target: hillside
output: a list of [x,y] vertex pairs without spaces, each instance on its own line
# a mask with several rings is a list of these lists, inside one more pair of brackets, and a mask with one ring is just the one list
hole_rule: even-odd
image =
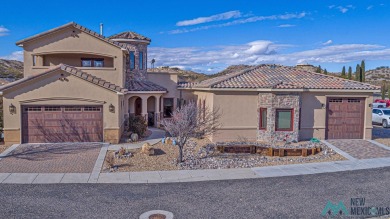
[[381,81],[390,81],[390,67],[386,66],[380,66],[382,67],[378,67],[375,69],[370,70],[366,71],[366,82],[367,82],[374,84],[379,85],[383,82]]
[[174,67],[164,66],[165,67],[152,68],[148,69],[148,71],[153,72],[169,72],[178,73],[179,81],[184,82],[198,82],[207,79],[209,76],[205,74],[187,70],[183,70],[179,68]]
[[252,65],[232,65],[228,67],[220,72],[216,73],[217,74],[208,75],[209,78],[212,78],[225,75],[228,74],[241,71],[245,69],[253,67]]
[[23,62],[18,61],[14,60],[8,60],[0,59],[0,78],[12,78],[19,79],[23,77]]

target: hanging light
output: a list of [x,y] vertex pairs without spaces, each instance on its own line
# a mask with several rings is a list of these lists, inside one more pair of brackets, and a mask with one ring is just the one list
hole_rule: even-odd
[[109,111],[112,113],[116,112],[115,111],[115,106],[112,104],[110,104],[109,107]]
[[12,103],[9,107],[9,110],[10,114],[16,114],[16,108]]

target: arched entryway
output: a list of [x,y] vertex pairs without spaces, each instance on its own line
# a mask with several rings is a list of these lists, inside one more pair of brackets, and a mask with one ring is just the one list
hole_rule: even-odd
[[134,108],[135,115],[141,115],[142,113],[142,99],[139,97],[135,99],[135,105],[134,103],[135,110]]

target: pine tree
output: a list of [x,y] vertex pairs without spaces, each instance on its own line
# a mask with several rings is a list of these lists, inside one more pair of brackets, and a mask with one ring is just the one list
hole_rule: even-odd
[[328,73],[326,69],[324,69],[324,74],[327,75]]
[[357,81],[361,81],[361,74],[360,76],[361,69],[359,64],[357,64],[355,74],[355,80]]
[[352,78],[352,68],[353,67],[349,66],[348,71],[348,79],[351,80]]
[[361,62],[361,82],[365,82],[365,62],[363,59]]
[[345,66],[343,66],[341,74],[341,77],[344,78],[346,77],[346,71]]
[[316,73],[322,73],[322,70],[320,65],[319,65],[316,70]]

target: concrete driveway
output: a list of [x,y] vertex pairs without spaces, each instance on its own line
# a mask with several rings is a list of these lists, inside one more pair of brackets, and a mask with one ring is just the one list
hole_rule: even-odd
[[12,151],[0,160],[0,173],[90,173],[93,169],[103,143],[58,143],[56,144],[23,144],[18,146]]

